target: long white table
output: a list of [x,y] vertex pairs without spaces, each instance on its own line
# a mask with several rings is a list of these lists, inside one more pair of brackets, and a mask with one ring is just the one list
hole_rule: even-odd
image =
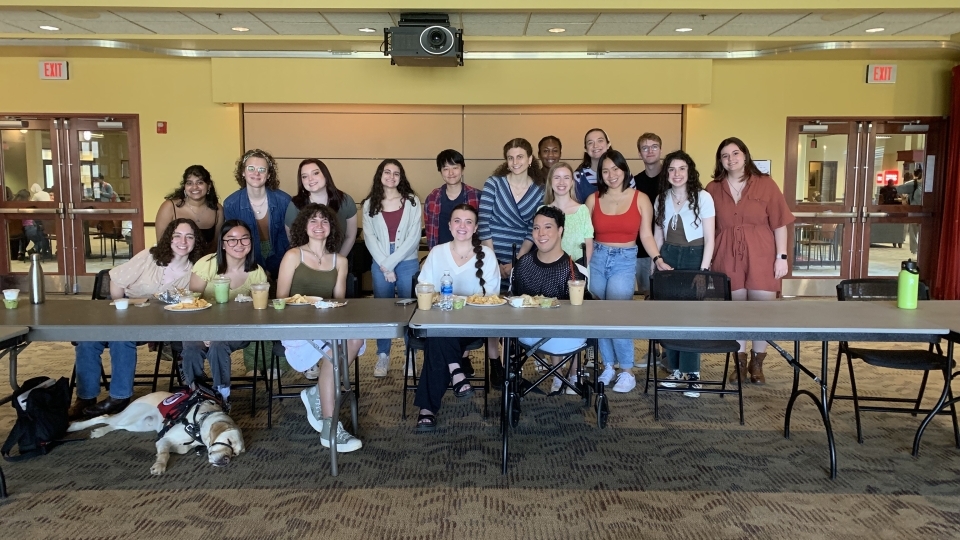
[[[566,302],[558,309],[520,309],[508,307],[469,307],[455,311],[417,311],[410,322],[411,328],[423,337],[566,337],[575,336],[603,338],[650,339],[736,339],[794,341],[793,355],[778,348],[794,369],[793,387],[786,411],[784,434],[789,439],[791,415],[796,399],[807,395],[819,408],[827,436],[831,479],[837,475],[837,456],[827,405],[828,341],[866,341],[929,342],[948,335],[951,329],[934,315],[932,301],[930,310],[900,310],[891,302],[838,302],[834,300],[768,302],[589,301],[580,306],[571,306]],[[800,359],[800,341],[821,341],[822,350],[819,374],[804,366]],[[819,386],[819,396],[808,390],[798,388],[800,372],[809,376]],[[503,426],[503,472],[506,473],[509,436],[507,426]],[[509,397],[505,395],[500,421],[505,423]]]
[[[193,312],[167,311],[155,300],[147,307],[130,306],[127,310],[118,310],[107,301],[52,300],[40,305],[21,304],[17,309],[3,311],[0,315],[0,327],[29,328],[26,341],[263,341],[287,339],[326,339],[334,342],[332,363],[335,377],[336,406],[334,407],[332,424],[336,426],[342,399],[352,393],[347,365],[346,342],[351,339],[391,339],[403,336],[415,306],[397,306],[392,299],[349,299],[346,306],[322,310],[309,306],[289,306],[283,310],[254,310],[251,303],[214,304],[211,308]],[[16,390],[17,348],[13,348],[10,356],[11,386]],[[336,444],[331,444],[331,471],[334,476],[338,474]]]

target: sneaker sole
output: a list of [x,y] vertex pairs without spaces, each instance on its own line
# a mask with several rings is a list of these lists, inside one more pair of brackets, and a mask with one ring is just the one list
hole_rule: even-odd
[[628,389],[619,389],[615,386],[612,390],[617,393],[628,393],[636,388],[636,384]]
[[[357,440],[357,446],[342,444],[337,444],[337,453],[349,453],[358,450],[362,448],[362,442]],[[321,438],[321,445],[325,448],[330,448],[329,442]]]
[[683,392],[684,397],[694,398],[698,398],[700,397],[700,393],[698,392]]
[[[318,433],[322,433],[322,422],[319,424],[315,424],[314,422],[312,413],[310,411],[310,406],[309,399],[306,394],[309,389],[304,389],[300,394],[301,400],[305,406],[307,417],[309,423]],[[325,446],[325,447],[329,448],[329,445]]]
[[385,378],[387,375],[387,370],[381,371],[375,370],[374,373],[374,377],[377,378]]

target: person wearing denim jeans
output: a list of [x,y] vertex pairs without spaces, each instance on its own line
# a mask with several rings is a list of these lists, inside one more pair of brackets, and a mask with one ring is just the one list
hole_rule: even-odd
[[[609,148],[598,160],[602,182],[598,182],[598,191],[587,198],[586,205],[590,211],[595,233],[595,244],[593,256],[590,263],[589,291],[596,297],[603,300],[632,300],[634,290],[638,237],[649,253],[657,253],[652,231],[652,207],[649,198],[629,186],[627,180],[631,178],[628,163],[620,152]],[[605,369],[598,380],[608,386],[617,377],[613,388],[614,392],[628,392],[636,387],[636,380],[632,370],[634,366],[634,347],[632,339],[599,339],[599,346]],[[617,375],[613,364],[618,365],[622,371]]]
[[[375,262],[371,267],[374,298],[413,298],[413,278],[419,269],[419,262],[416,258],[400,261],[394,269],[395,278],[393,282],[388,281],[380,267]],[[392,339],[377,339],[377,354],[384,354],[389,357],[391,349]],[[395,244],[391,243],[389,251],[392,255],[395,251]]]

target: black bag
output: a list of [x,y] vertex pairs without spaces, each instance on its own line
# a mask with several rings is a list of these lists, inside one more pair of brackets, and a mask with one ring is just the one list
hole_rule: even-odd
[[[58,380],[54,381],[48,377],[36,377],[26,381],[15,395],[12,404],[17,414],[16,422],[0,451],[6,461],[19,461],[48,453],[65,436],[69,424],[68,415],[72,392],[67,379],[62,377]],[[18,444],[19,455],[11,457],[9,452]]]

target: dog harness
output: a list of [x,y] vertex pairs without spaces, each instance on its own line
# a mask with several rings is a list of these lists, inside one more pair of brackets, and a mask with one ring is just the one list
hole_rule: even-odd
[[[219,393],[204,385],[195,383],[195,389],[185,389],[172,395],[161,402],[157,407],[163,417],[163,427],[158,433],[157,441],[162,439],[167,432],[177,424],[183,424],[186,432],[199,446],[206,447],[201,437],[203,424],[210,415],[216,412],[222,412],[224,405],[222,397]],[[213,402],[219,410],[211,410],[199,415],[199,405],[205,402]],[[223,445],[233,449],[229,443],[215,442],[209,446]],[[186,414],[192,407],[194,411],[192,419]],[[183,444],[193,444],[188,442]]]

